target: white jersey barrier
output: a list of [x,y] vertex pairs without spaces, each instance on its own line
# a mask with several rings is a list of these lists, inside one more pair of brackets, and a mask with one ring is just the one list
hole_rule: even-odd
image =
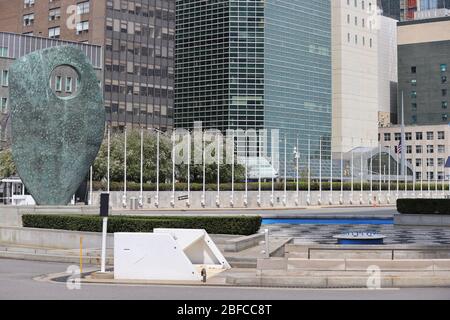
[[120,280],[135,280],[198,281],[202,280],[201,269],[226,270],[232,268],[205,230],[181,229],[155,229],[153,233],[114,233],[114,278]]

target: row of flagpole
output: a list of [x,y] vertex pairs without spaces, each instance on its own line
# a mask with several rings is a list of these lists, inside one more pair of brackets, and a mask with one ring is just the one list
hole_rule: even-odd
[[[373,205],[373,201],[381,201],[382,187],[382,156],[383,152],[381,144],[379,144],[378,157],[378,163],[379,184],[378,197],[373,198],[373,155],[374,148],[371,148],[369,165],[369,203]],[[156,129],[150,129],[156,131],[157,136],[156,165],[156,184],[155,207],[159,207],[160,203],[160,136],[162,132]],[[139,208],[144,206],[143,184],[144,148],[144,129],[140,131],[140,179]],[[296,192],[295,197],[296,206],[300,205],[299,182],[300,184],[299,167],[300,151],[298,137],[294,148]],[[170,205],[175,208],[176,183],[175,140],[175,132],[172,132],[172,191]],[[125,127],[124,132],[124,170],[122,203],[123,207],[127,207],[127,131]],[[308,139],[307,172],[307,187],[306,204],[311,206],[311,184],[312,180],[311,169],[311,139]],[[191,158],[191,139],[188,133],[187,172],[187,197],[186,206],[191,207],[191,172],[190,168]],[[206,208],[206,171],[205,136],[203,132],[202,142],[203,158],[202,190],[201,205]],[[287,182],[288,178],[287,171],[287,139],[285,135],[284,140],[283,199],[283,205],[287,206]],[[216,206],[220,208],[221,202],[220,191],[220,170],[221,148],[220,139],[217,139],[217,183]],[[107,133],[107,192],[110,193],[111,135],[111,130],[108,126]],[[319,139],[319,190],[317,204],[322,204],[323,181],[322,176],[322,139]],[[354,204],[354,181],[355,175],[354,150],[352,150],[350,164],[351,169],[350,180],[350,204]],[[257,202],[258,206],[262,206],[262,180],[260,159],[263,153],[259,147],[258,158],[258,189]],[[233,207],[235,203],[235,151],[233,147],[232,154],[232,176],[230,206]],[[339,204],[344,204],[344,156],[341,152],[340,166],[341,170]],[[399,162],[399,153],[396,151],[396,189],[395,198],[398,199],[400,195],[400,178],[401,174],[399,169],[404,164]],[[364,179],[363,153],[361,150],[360,169],[360,195],[359,203],[363,205]],[[247,154],[244,158],[245,176],[244,206],[248,206],[248,159]],[[387,202],[390,203],[392,181],[391,166],[392,157],[389,151],[388,156],[388,185]],[[333,173],[333,156],[331,152],[330,161],[330,184],[329,205],[333,204],[333,184],[334,180]],[[419,199],[424,196],[424,159],[422,159],[421,168],[420,190]],[[89,203],[92,206],[93,182],[93,167],[90,168]],[[271,182],[271,193],[270,204],[274,207],[275,179],[272,173]],[[438,180],[437,157],[436,159],[434,177],[435,187],[434,185],[435,195],[438,196]],[[408,194],[408,176],[406,163],[404,170],[404,196]],[[413,169],[412,183],[413,181],[412,192],[414,198],[416,194],[416,173]],[[431,181],[429,172],[427,170],[427,183],[428,197],[431,197]],[[445,192],[445,166],[442,181],[442,196]],[[450,174],[447,185],[450,193]],[[258,141],[261,146],[261,135]],[[272,154],[272,162],[274,161]]]

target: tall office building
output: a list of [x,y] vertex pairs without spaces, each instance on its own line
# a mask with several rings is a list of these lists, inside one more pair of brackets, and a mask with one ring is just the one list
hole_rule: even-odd
[[404,109],[405,123],[413,125],[430,125],[445,124],[449,123],[450,81],[450,17],[442,17],[433,19],[402,22],[398,23],[398,75],[399,79],[398,122],[401,122],[401,97],[403,92],[404,100]]
[[378,7],[382,10],[382,14],[387,17],[389,17],[396,20],[400,20],[400,0],[377,0]]
[[450,8],[450,0],[400,0],[400,15],[401,21],[408,21],[416,19],[417,13],[423,11],[427,11],[446,8]]
[[[232,129],[279,129],[281,141],[287,136],[287,162],[293,161],[293,150],[298,136],[302,161],[306,161],[309,139],[311,139],[311,155],[318,158],[320,141],[324,158],[330,156],[331,118],[331,13],[329,0],[253,0],[249,1],[229,0],[206,1],[190,0],[176,0],[176,70],[175,127],[192,128],[195,121],[202,121],[205,128]],[[284,157],[284,142],[280,142],[280,160]],[[294,170],[290,164],[288,170]]]
[[0,30],[34,36],[100,45],[104,47],[103,65],[104,73],[104,94],[107,119],[114,127],[134,126],[155,127],[163,130],[173,127],[174,63],[175,0],[40,0],[0,0]]
[[378,49],[379,43],[378,39],[379,19],[375,5],[370,1],[361,1],[333,0],[332,5],[332,26],[333,96],[333,152],[347,152],[357,146],[376,146],[378,133]]

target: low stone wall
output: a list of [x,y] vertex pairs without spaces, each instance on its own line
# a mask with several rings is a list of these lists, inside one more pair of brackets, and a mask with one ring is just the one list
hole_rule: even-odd
[[[260,203],[258,203],[258,191],[249,191],[247,198],[247,206],[245,206],[245,191],[236,191],[234,194],[234,206],[231,205],[232,194],[231,191],[220,191],[219,207],[216,202],[217,198],[217,191],[207,191],[205,194],[205,208],[280,208],[290,208],[323,205],[373,205],[374,203],[386,205],[389,204],[395,205],[396,199],[396,191],[382,191],[381,195],[377,189],[372,192],[355,190],[352,195],[351,191],[344,191],[341,198],[340,190],[336,190],[332,192],[326,191],[321,192],[317,191],[312,191],[308,200],[308,191],[299,191],[298,204],[296,203],[297,195],[297,191],[288,191],[286,194],[286,203],[284,203],[284,191],[274,191],[273,206],[271,203],[271,191],[261,191]],[[159,209],[199,209],[203,208],[202,203],[202,191],[195,191],[190,193],[189,207],[186,200],[179,200],[188,195],[188,192],[179,191],[175,192],[175,200],[174,207],[171,206],[172,195],[171,191],[159,192]],[[125,209],[139,209],[138,202],[141,193],[137,191],[128,191],[126,195],[126,206],[123,205],[123,199],[124,193],[121,191],[115,191],[110,193],[110,204],[114,210]],[[156,192],[143,192],[143,205],[142,209],[156,209]],[[418,197],[420,192],[404,191],[399,191],[398,198],[405,198]],[[93,203],[97,205],[99,204],[101,192],[93,192]],[[443,198],[444,196],[440,190],[438,193],[432,192],[429,196],[432,198]]]
[[[0,227],[0,243],[24,246],[31,246],[61,249],[72,249],[79,248],[80,242],[80,237],[83,237],[83,246],[86,248],[101,248],[102,237],[101,233],[83,232],[58,230],[12,227]],[[113,235],[108,233],[107,242],[107,247],[112,248],[113,246]]]
[[444,215],[422,214],[395,214],[394,217],[394,225],[407,226],[450,226],[450,215]]
[[0,226],[21,227],[22,225],[22,215],[25,214],[99,214],[99,206],[0,206]]

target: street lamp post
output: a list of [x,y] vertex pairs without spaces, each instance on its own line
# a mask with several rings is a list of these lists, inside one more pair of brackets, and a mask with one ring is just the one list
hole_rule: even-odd
[[299,204],[299,153],[298,136],[296,142],[296,146],[294,149],[294,155],[296,162],[296,196],[295,203],[297,207]]
[[125,209],[127,206],[127,130],[125,126],[124,131],[124,185],[122,201],[122,205]]

